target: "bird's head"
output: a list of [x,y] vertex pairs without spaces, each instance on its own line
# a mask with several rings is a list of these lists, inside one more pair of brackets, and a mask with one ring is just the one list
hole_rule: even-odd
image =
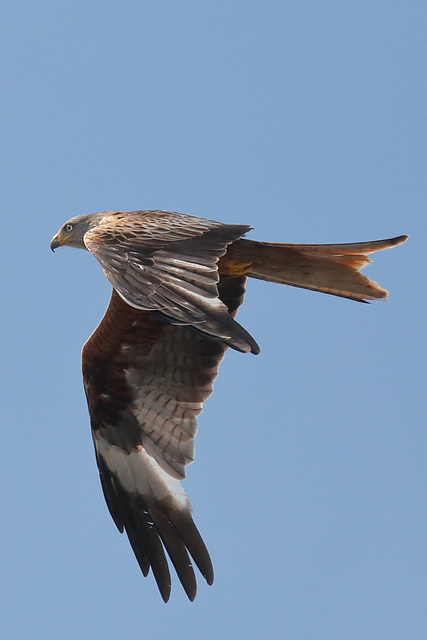
[[61,227],[52,239],[50,245],[52,251],[61,246],[64,245],[85,249],[84,236],[87,231],[93,226],[93,214],[84,214],[72,218],[63,225]]

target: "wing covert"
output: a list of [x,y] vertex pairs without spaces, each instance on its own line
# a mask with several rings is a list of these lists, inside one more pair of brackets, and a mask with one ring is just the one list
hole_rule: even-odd
[[259,347],[250,335],[229,316],[227,308],[218,296],[218,274],[217,263],[227,250],[227,246],[249,230],[249,226],[223,224],[212,220],[168,212],[149,211],[114,214],[108,216],[97,226],[84,235],[85,245],[99,261],[108,279],[119,294],[129,305],[139,309],[158,312],[171,323],[191,326],[209,336],[223,340],[237,350],[259,353]]

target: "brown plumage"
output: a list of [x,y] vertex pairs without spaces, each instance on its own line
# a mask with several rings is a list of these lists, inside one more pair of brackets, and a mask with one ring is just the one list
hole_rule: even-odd
[[196,594],[196,582],[190,555],[209,585],[213,583],[213,570],[209,555],[192,518],[191,504],[180,483],[185,474],[185,466],[193,461],[197,419],[205,400],[212,392],[213,382],[227,346],[245,352],[259,353],[259,347],[251,335],[233,319],[243,299],[247,277],[288,284],[362,301],[386,297],[388,293],[358,271],[370,261],[366,254],[405,242],[406,236],[374,242],[336,245],[301,245],[258,242],[241,238],[250,228],[165,211],[138,211],[134,212],[106,212],[76,216],[63,225],[51,242],[52,249],[64,244],[87,249],[95,255],[113,286],[110,303],[100,324],[84,346],[82,354],[82,369],[101,484],[110,513],[120,531],[125,531],[144,576],[151,567],[163,599],[167,601],[170,594],[171,579],[165,553],[166,549],[189,599],[193,600]]

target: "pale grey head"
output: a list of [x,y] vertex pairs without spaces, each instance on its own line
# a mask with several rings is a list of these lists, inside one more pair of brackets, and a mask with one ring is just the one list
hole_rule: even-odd
[[62,226],[51,240],[50,247],[53,251],[60,246],[65,245],[85,249],[84,237],[85,233],[95,226],[97,226],[102,217],[104,217],[106,212],[96,213],[84,214],[71,218]]

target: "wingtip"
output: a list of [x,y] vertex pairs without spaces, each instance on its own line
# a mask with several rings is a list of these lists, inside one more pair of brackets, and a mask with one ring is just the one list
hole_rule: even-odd
[[211,571],[207,574],[203,574],[203,576],[209,586],[212,586],[214,582],[214,575],[213,568],[211,568]]
[[190,602],[193,602],[195,600],[197,593],[197,588],[195,585],[194,588],[188,588],[184,585],[183,584],[184,590]]
[[[182,511],[173,511],[170,515],[173,524],[179,533],[190,554],[199,570],[210,587],[213,584],[214,578],[213,566],[208,552],[203,540],[192,518],[190,513]],[[194,591],[194,596],[196,595]]]
[[169,601],[171,593],[171,589],[169,585],[169,589],[164,591],[157,585],[159,589],[160,594],[162,599],[165,604]]

